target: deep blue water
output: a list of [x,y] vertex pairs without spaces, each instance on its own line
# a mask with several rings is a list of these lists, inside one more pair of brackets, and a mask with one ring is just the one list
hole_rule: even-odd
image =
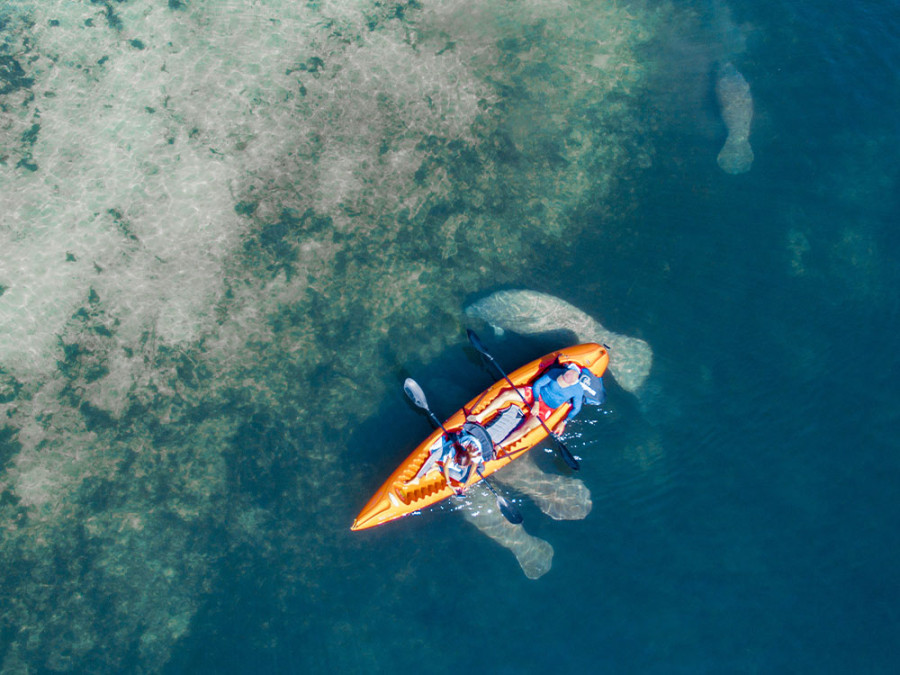
[[[512,556],[447,508],[356,534],[348,527],[368,496],[429,430],[428,421],[404,401],[400,383],[410,374],[425,385],[435,412],[448,414],[493,380],[465,343],[462,323],[441,314],[392,328],[376,341],[379,364],[374,412],[358,422],[316,428],[286,410],[308,408],[331,390],[262,348],[258,368],[282,369],[275,398],[248,401],[233,392],[191,409],[193,417],[237,420],[227,457],[229,491],[219,503],[251,501],[259,511],[258,535],[238,541],[215,518],[173,531],[195,538],[189,549],[205,560],[208,583],[196,599],[189,630],[175,642],[164,672],[289,672],[680,673],[890,673],[900,660],[900,454],[895,434],[900,427],[899,268],[900,9],[894,2],[852,4],[818,0],[806,4],[729,2],[731,24],[745,43],[733,59],[751,86],[755,108],[751,137],[755,158],[751,171],[734,177],[719,170],[714,159],[725,137],[708,67],[721,5],[694,3],[697,17],[644,46],[640,57],[656,64],[654,83],[644,95],[653,164],[616,188],[604,207],[581,204],[569,217],[579,222],[575,245],[548,244],[548,255],[519,270],[498,267],[496,286],[470,284],[463,261],[429,255],[413,230],[400,233],[401,250],[429,262],[431,288],[446,286],[467,302],[499,287],[532,287],[586,308],[618,333],[642,337],[654,350],[649,393],[640,401],[610,380],[605,410],[587,409],[569,428],[567,442],[582,460],[579,476],[593,493],[593,509],[584,521],[553,521],[525,498],[518,501],[529,532],[552,543],[552,570],[537,581],[525,578]],[[476,325],[508,370],[557,346],[561,336],[495,335]],[[342,319],[319,320],[320,344],[350,345],[369,328],[350,312]],[[437,333],[447,344],[422,356],[407,347]],[[548,472],[567,473],[564,465],[541,448],[538,463]],[[88,657],[73,668],[111,672],[108,659]],[[137,638],[119,665],[138,668],[143,657]],[[336,456],[338,469],[318,472],[320,452]],[[336,366],[321,376],[344,378],[342,357],[333,354]],[[289,336],[296,316],[271,326]],[[363,264],[337,257],[334,266]]]
[[[751,84],[758,112],[752,137],[757,159],[749,175],[723,175],[710,160],[720,139],[692,133],[690,122],[676,118],[653,139],[658,161],[641,179],[627,223],[627,242],[585,234],[572,261],[557,275],[551,265],[523,273],[520,283],[537,278],[543,289],[588,305],[593,294],[618,298],[608,318],[619,330],[642,336],[653,345],[659,397],[645,413],[613,385],[608,415],[577,426],[583,478],[594,493],[594,510],[584,522],[553,522],[523,503],[528,529],[552,542],[556,552],[552,572],[536,583],[518,576],[509,555],[443,512],[358,535],[334,532],[334,545],[351,549],[354,567],[322,571],[323,582],[335,584],[309,607],[346,625],[335,644],[321,645],[316,624],[295,634],[288,609],[281,617],[285,647],[259,654],[218,639],[199,661],[223,666],[233,658],[271,672],[306,669],[459,671],[514,673],[573,672],[892,672],[899,656],[898,483],[897,292],[898,215],[896,154],[900,15],[890,2],[864,7],[822,1],[811,5],[732,3],[732,12],[756,31],[740,66]],[[437,361],[407,367],[423,378],[455,377],[468,395],[487,382],[460,345]],[[425,421],[403,410],[399,443],[374,441],[375,464],[384,475],[424,431]],[[653,435],[663,450],[643,472],[622,459],[623,448]],[[792,275],[787,232],[801,229],[810,242],[804,275]],[[541,352],[543,346],[513,341],[504,358],[509,367]],[[266,608],[252,608],[247,621],[267,615]],[[346,506],[350,520],[359,500]],[[436,396],[445,411],[454,405]]]

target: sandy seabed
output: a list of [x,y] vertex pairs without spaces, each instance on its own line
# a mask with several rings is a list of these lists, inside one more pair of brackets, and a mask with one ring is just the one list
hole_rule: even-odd
[[[637,113],[646,71],[635,54],[669,10],[649,12],[583,3],[345,3],[167,2],[153,3],[7,2],[0,11],[0,498],[3,670],[159,671],[169,660],[205,599],[219,587],[221,562],[279,555],[283,596],[310,592],[319,566],[341,554],[300,523],[331,518],[340,489],[321,495],[322,484],[355,487],[340,467],[341,450],[354,423],[372,414],[385,387],[381,374],[401,359],[430,357],[458,338],[465,294],[515,279],[537,247],[565,247],[579,232],[570,215],[589,204],[601,211],[619,182],[650,164],[643,114]],[[429,337],[409,328],[427,324]]]

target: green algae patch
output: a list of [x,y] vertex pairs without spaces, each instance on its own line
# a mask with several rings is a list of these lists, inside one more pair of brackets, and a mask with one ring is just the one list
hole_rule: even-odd
[[0,427],[0,466],[5,466],[8,460],[17,454],[21,449],[21,445],[16,439],[16,429],[8,426]]
[[[33,4],[34,25],[20,24],[0,67],[4,114],[4,179],[14,181],[14,231],[0,233],[0,246],[17,260],[17,278],[3,279],[0,402],[0,524],[6,565],[0,572],[4,669],[159,672],[190,633],[194,619],[223,588],[241,587],[259,569],[274,570],[261,594],[285,607],[319,594],[318,569],[347,565],[357,550],[336,549],[320,533],[347,530],[347,495],[364,492],[359,473],[347,474],[348,447],[358,426],[378,412],[402,363],[430,360],[461,340],[463,300],[473,291],[520,281],[539,260],[571,251],[584,227],[604,227],[611,248],[628,235],[615,229],[619,190],[649,162],[639,49],[663,15],[625,16],[624,10],[579,3],[564,12],[551,3],[480,4],[366,3],[360,7],[283,3],[277,21],[259,21],[256,3],[229,3],[227,9],[172,1],[138,19],[137,3],[65,4],[49,9]],[[262,626],[247,640],[276,645],[278,632]],[[149,38],[139,47],[122,39],[138,31]],[[26,156],[41,172],[14,170]],[[91,14],[112,28],[88,27]],[[585,222],[586,210],[606,217]]]
[[0,95],[6,95],[21,89],[26,89],[31,87],[34,82],[33,78],[27,76],[25,71],[19,62],[15,57],[5,54],[0,54]]
[[258,206],[257,202],[247,201],[243,201],[236,204],[234,208],[235,212],[240,215],[248,217],[252,216]]

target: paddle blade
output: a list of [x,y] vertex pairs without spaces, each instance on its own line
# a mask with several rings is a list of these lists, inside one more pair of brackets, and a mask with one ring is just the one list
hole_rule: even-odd
[[505,518],[512,524],[519,524],[523,522],[523,517],[516,507],[514,506],[498,493],[491,483],[487,479],[482,472],[480,466],[475,469],[485,485],[496,498],[498,507]]
[[572,470],[577,471],[580,469],[579,463],[565,445],[558,437],[554,436],[559,450],[562,457],[565,462]]
[[430,412],[428,404],[424,393],[421,387],[411,378],[407,378],[403,384],[404,391],[409,398],[417,407]]
[[519,524],[523,522],[523,516],[512,504],[502,497],[498,495],[497,498],[497,504],[505,518],[512,524]]

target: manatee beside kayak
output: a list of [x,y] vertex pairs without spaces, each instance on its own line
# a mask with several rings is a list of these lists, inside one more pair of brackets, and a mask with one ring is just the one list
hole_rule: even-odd
[[497,331],[509,330],[524,335],[530,335],[559,330],[572,331],[578,340],[603,344],[610,348],[610,372],[622,388],[632,393],[637,393],[644,383],[651,369],[653,357],[651,347],[643,340],[619,334],[607,329],[592,317],[577,307],[553,295],[528,289],[511,289],[497,291],[469,305],[464,312],[469,316],[480,319],[492,326]]

